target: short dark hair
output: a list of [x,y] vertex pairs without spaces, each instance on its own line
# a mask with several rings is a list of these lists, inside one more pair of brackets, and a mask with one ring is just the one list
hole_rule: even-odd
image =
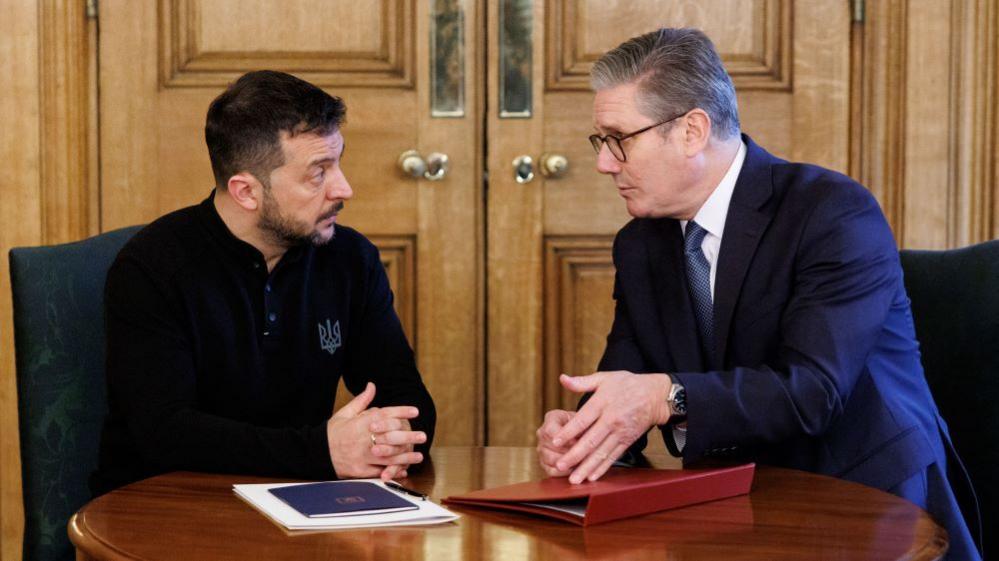
[[650,118],[664,121],[677,113],[700,107],[708,114],[712,122],[712,135],[722,140],[739,134],[740,128],[737,100],[733,84],[711,40],[700,30],[689,28],[663,28],[628,40],[602,56],[594,65],[591,72],[591,82],[594,89],[600,90],[630,83],[638,84],[640,110]]
[[284,164],[284,157],[280,142],[280,134],[283,130],[293,136],[307,131],[324,136],[338,129],[345,121],[346,108],[342,100],[303,80],[283,72],[263,70],[244,74],[213,101],[208,110],[205,129],[205,137],[217,187],[224,190],[230,177],[240,172],[249,171],[267,187],[270,171]]

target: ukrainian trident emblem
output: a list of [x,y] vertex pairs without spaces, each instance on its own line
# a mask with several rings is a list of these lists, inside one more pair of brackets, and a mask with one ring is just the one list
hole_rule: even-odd
[[325,326],[322,323],[318,324],[321,348],[330,354],[333,355],[337,349],[341,347],[341,335],[339,322],[338,320],[331,325],[330,319],[326,319]]

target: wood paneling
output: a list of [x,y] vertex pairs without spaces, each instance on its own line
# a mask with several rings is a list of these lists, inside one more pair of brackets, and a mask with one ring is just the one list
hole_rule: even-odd
[[904,164],[906,49],[907,36],[905,23],[908,13],[906,0],[887,0],[867,4],[864,23],[854,25],[857,54],[854,58],[853,78],[861,82],[852,88],[858,96],[852,100],[854,128],[851,133],[853,147],[851,151],[857,159],[851,162],[851,175],[870,190],[879,201],[897,240],[901,241],[904,230],[903,218],[904,196]]
[[[529,155],[536,160],[542,151],[545,104],[543,100],[544,62],[544,2],[534,2],[532,39],[533,43],[532,79],[533,115],[530,119],[503,119],[499,117],[499,81],[497,63],[489,64],[487,77],[489,150],[486,161],[489,177],[486,205],[488,229],[486,235],[488,251],[486,268],[487,374],[487,443],[492,446],[520,445],[530,442],[543,411],[540,388],[542,383],[542,356],[540,346],[542,338],[542,256],[543,192],[545,185],[539,174],[532,182],[521,184],[514,180],[512,161],[519,155]],[[498,0],[490,0],[488,4],[487,29],[499,29]],[[490,32],[488,47],[492,61],[497,59],[498,35]]]
[[371,3],[370,9],[357,9],[357,3],[350,0],[318,0],[298,1],[292,11],[285,2],[268,0],[223,1],[214,0],[159,0],[159,64],[163,87],[224,87],[246,71],[267,68],[292,72],[320,86],[371,86],[412,88],[414,84],[413,57],[416,21],[413,0],[383,0]]
[[95,162],[90,146],[94,93],[90,70],[93,63],[91,43],[95,35],[95,23],[86,17],[85,4],[80,2],[41,3],[39,33],[41,110],[45,118],[40,121],[40,141],[45,153],[41,163],[41,186],[43,190],[43,230],[46,243],[58,243],[78,240],[98,232],[97,195],[98,187],[91,172]]
[[416,264],[415,237],[411,236],[373,236],[368,239],[378,247],[382,264],[385,268],[388,279],[394,295],[394,307],[411,346],[416,350],[415,327],[416,310],[415,289],[417,285],[416,272]]
[[[485,97],[485,8],[481,2],[462,1],[460,5],[464,11],[464,63],[465,112],[462,118],[436,118],[431,116],[429,41],[420,39],[416,47],[417,68],[417,127],[420,153],[443,152],[450,157],[450,171],[442,181],[416,180],[417,254],[418,269],[416,338],[419,344],[418,365],[435,403],[438,415],[437,444],[448,445],[483,444],[485,436],[485,319],[484,264],[485,246],[483,164]],[[418,5],[416,34],[421,38],[430,38],[430,2],[420,1]],[[371,115],[370,120],[390,125],[397,119],[398,111],[389,100],[382,115]],[[391,154],[393,164],[401,151]]]
[[999,146],[996,121],[999,110],[997,79],[999,56],[999,3],[986,0],[954,2],[951,16],[952,56],[951,102],[954,160],[949,166],[955,188],[951,198],[948,237],[950,246],[960,246],[991,239],[998,223],[992,210],[997,187],[996,175]]
[[39,244],[42,238],[40,171],[40,115],[38,9],[34,2],[27,0],[0,3],[0,76],[4,76],[4,86],[0,91],[0,159],[6,164],[0,184],[0,289],[0,382],[0,557],[5,560],[19,559],[21,554],[21,536],[23,529],[23,516],[21,504],[19,446],[9,267],[7,255],[10,247]]
[[792,0],[763,0],[702,3],[658,3],[636,2],[623,11],[619,4],[600,1],[546,0],[547,35],[545,44],[547,53],[547,88],[553,90],[589,90],[589,71],[600,55],[631,37],[667,25],[685,25],[703,29],[713,40],[737,88],[743,91],[755,89],[786,90],[791,86],[790,48],[791,44]]
[[545,242],[544,321],[544,407],[546,411],[554,408],[575,410],[580,396],[563,389],[558,381],[559,374],[586,375],[596,371],[614,315],[613,286],[615,273],[611,253],[613,238],[605,236],[587,237],[557,237],[547,237]]
[[[743,128],[754,140],[779,156],[847,171],[849,161],[850,69],[850,5],[812,0],[701,3],[631,2],[628,10],[615,9],[616,3],[547,1],[545,14],[535,15],[535,72],[543,64],[548,83],[543,90],[535,83],[535,114],[527,121],[489,120],[493,141],[489,143],[489,215],[488,312],[489,444],[530,444],[547,402],[556,385],[547,349],[552,345],[573,346],[583,341],[548,339],[567,335],[538,329],[542,319],[565,313],[548,307],[577,297],[572,293],[547,293],[593,286],[574,282],[553,285],[542,277],[543,240],[564,236],[610,239],[629,218],[610,178],[600,176],[594,169],[595,157],[586,139],[592,129],[592,93],[586,90],[586,73],[598,55],[626,39],[662,25],[702,27],[708,33],[734,76]],[[557,178],[538,178],[523,186],[512,181],[509,161],[522,153],[537,158],[544,152],[565,155],[571,163],[567,175]],[[604,342],[586,336],[586,348],[565,350],[572,356],[599,356]],[[547,45],[542,61],[537,45]],[[542,122],[539,140],[537,121]]]
[[999,2],[992,0],[911,3],[900,0],[891,1],[867,4],[866,24],[863,30],[864,56],[859,62],[864,67],[854,74],[864,79],[854,121],[863,127],[858,131],[860,160],[852,169],[878,198],[886,212],[900,246],[910,248],[943,248],[963,246],[998,236],[995,217],[997,129],[996,67],[999,50],[997,43]]
[[[791,160],[819,165],[844,173],[848,172],[850,109],[850,15],[848,2],[830,2],[823,0],[798,0],[795,4],[793,57],[794,87],[791,102],[790,134],[791,144],[782,155]],[[744,112],[760,114],[751,107],[745,107]]]

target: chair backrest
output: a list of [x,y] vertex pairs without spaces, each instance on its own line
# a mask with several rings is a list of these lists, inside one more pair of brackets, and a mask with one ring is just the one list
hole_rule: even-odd
[[[999,544],[999,410],[999,239],[960,249],[939,251],[903,250],[900,254],[927,380],[942,415],[949,427],[954,446],[964,462],[977,494],[982,523],[983,550],[994,552]],[[967,518],[970,505],[961,504]]]
[[67,536],[67,523],[71,515],[90,499],[88,477],[97,465],[100,432],[107,408],[106,399],[103,294],[107,271],[120,249],[140,227],[132,227],[109,232],[80,242],[46,247],[16,248],[10,251],[23,496],[25,521],[23,555],[25,561],[73,560],[76,556]]

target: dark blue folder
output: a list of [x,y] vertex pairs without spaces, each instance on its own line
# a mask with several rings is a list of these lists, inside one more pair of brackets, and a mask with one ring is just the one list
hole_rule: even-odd
[[417,505],[389,490],[375,483],[359,481],[335,481],[287,486],[270,489],[269,492],[302,514],[308,517],[324,517],[377,514],[418,509]]

